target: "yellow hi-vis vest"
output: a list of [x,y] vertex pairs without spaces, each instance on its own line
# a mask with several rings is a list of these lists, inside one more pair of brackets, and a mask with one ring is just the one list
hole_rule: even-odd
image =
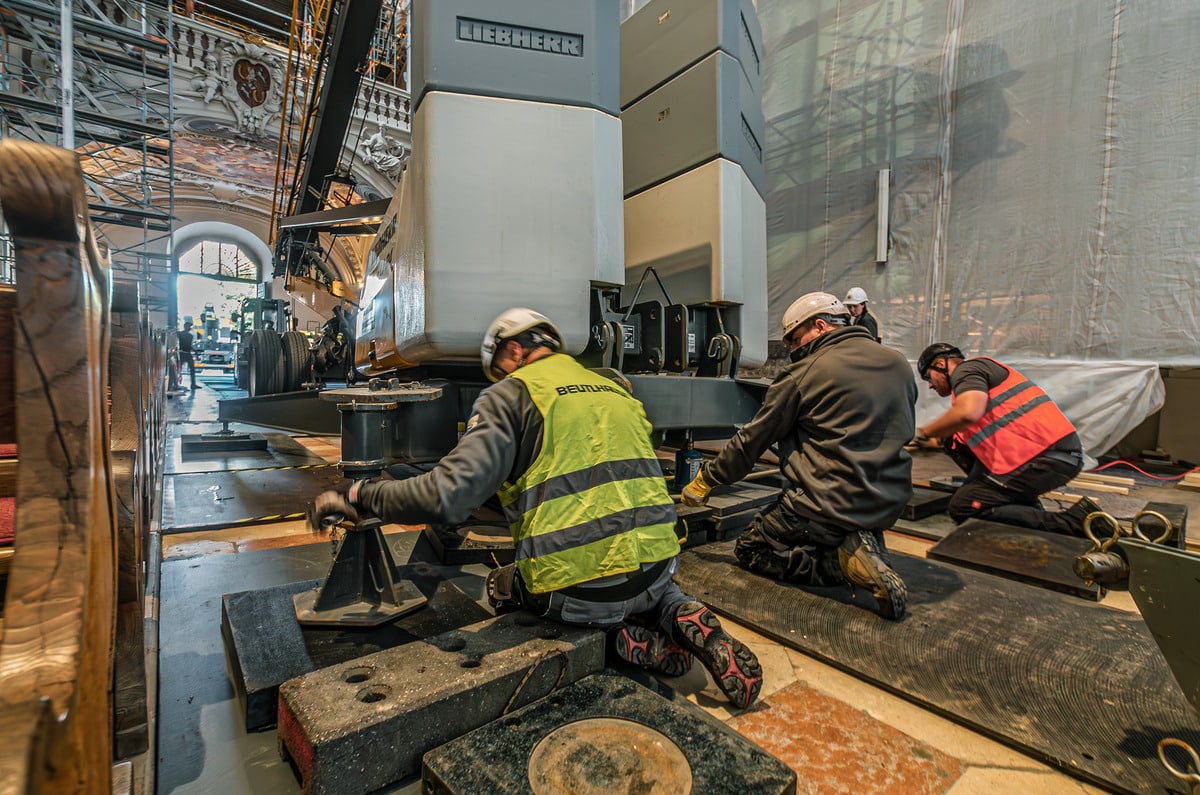
[[509,375],[524,383],[545,424],[540,453],[516,483],[505,483],[498,493],[516,546],[516,562],[524,584],[532,593],[545,593],[611,575],[638,571],[643,564],[661,561],[677,555],[680,548],[674,529],[676,514],[663,474],[649,439],[651,427],[640,402],[615,383],[584,368],[569,356],[555,353],[524,366]]

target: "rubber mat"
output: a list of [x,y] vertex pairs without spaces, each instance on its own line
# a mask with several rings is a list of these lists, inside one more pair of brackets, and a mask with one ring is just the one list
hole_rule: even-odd
[[1156,743],[1171,735],[1200,748],[1200,725],[1140,617],[1088,603],[1074,597],[980,573],[893,553],[892,560],[909,588],[909,613],[902,622],[883,621],[874,611],[874,598],[860,588],[853,603],[848,588],[806,590],[753,575],[736,565],[730,542],[684,551],[676,580],[682,589],[751,628],[1007,744],[1079,778],[1122,793],[1178,792],[1178,783],[1158,764]]
[[162,533],[170,533],[286,521],[301,519],[317,494],[344,484],[345,480],[336,465],[322,464],[314,466],[171,475],[163,478]]

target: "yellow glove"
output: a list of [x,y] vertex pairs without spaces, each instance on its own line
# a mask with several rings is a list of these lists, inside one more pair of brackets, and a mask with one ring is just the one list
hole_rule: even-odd
[[713,487],[705,479],[703,473],[703,469],[701,469],[696,476],[681,492],[681,497],[684,504],[690,507],[702,507],[706,502],[709,494]]

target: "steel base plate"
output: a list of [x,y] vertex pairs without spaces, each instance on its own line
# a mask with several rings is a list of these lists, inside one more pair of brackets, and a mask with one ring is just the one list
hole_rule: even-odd
[[641,792],[727,794],[796,792],[796,773],[753,743],[710,718],[689,703],[667,700],[628,678],[609,670],[584,678],[550,696],[511,713],[424,754],[421,791],[431,795],[529,793],[578,793],[582,795]]
[[316,611],[314,606],[320,594],[320,587],[293,595],[293,600],[297,621],[301,626],[340,626],[369,628],[378,626],[418,610],[426,605],[427,600],[411,582],[401,581],[395,584],[397,604],[373,604],[362,602],[338,608]]

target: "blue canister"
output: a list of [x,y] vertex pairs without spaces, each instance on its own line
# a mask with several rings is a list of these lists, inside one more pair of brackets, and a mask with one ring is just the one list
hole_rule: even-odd
[[703,459],[701,453],[690,446],[677,450],[675,461],[675,468],[674,491],[682,491],[699,473],[701,465]]

